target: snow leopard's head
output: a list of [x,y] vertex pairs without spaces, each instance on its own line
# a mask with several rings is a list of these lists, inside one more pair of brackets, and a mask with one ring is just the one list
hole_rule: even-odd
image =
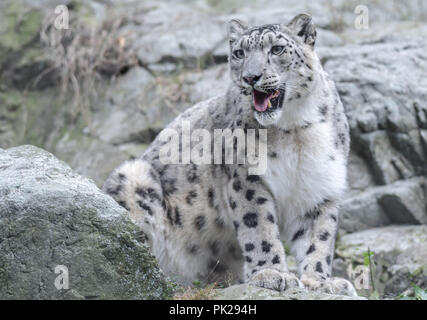
[[241,93],[251,97],[255,118],[263,125],[268,125],[276,123],[287,103],[295,99],[300,99],[309,93],[314,81],[313,49],[316,38],[316,31],[310,15],[300,14],[292,19],[290,23],[285,25],[279,24],[271,24],[249,28],[239,20],[231,20],[229,24],[229,33],[230,51],[229,60],[232,81],[240,88]]

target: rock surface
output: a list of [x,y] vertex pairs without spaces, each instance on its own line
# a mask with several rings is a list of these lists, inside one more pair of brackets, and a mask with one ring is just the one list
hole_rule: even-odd
[[423,88],[427,86],[427,81],[423,75],[427,72],[426,45],[413,42],[393,42],[358,46],[350,45],[332,50],[328,49],[320,53],[325,68],[335,80],[348,116],[351,130],[352,146],[352,155],[349,166],[349,183],[351,190],[349,197],[343,204],[343,227],[347,232],[396,223],[427,223],[427,195],[426,190],[427,154],[425,135],[427,110],[427,93]]
[[235,285],[224,289],[216,289],[211,298],[218,300],[367,300],[363,297],[352,297],[340,295],[327,294],[303,289],[294,288],[280,292],[253,286],[243,284],[239,285]]
[[[32,146],[23,146],[0,151],[0,299],[160,299],[172,295],[171,285],[165,278],[143,242],[143,238],[136,227],[127,217],[126,213],[110,197],[103,194],[90,180],[75,173],[65,164],[47,152]],[[55,280],[61,273],[55,274],[55,268],[62,265],[68,267],[69,281],[69,289],[58,290],[55,286]]]
[[336,260],[334,261],[335,275],[349,278],[349,266],[356,270],[357,266],[364,265],[365,255],[369,249],[373,254],[371,258],[372,268],[372,278],[374,282],[374,287],[369,276],[368,278],[371,285],[368,291],[374,289],[386,296],[395,297],[414,284],[422,288],[427,287],[427,225],[421,226],[390,226],[382,228],[371,229],[348,234],[340,238],[336,247]]

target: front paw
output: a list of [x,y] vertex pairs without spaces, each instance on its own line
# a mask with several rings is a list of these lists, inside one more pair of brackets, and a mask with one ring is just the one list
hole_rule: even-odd
[[301,281],[293,274],[289,272],[280,272],[274,269],[262,269],[254,274],[248,283],[252,285],[274,290],[281,291],[290,288],[297,287],[302,288],[304,287]]
[[342,278],[334,277],[328,278],[324,280],[320,280],[315,277],[311,277],[307,275],[303,274],[301,277],[301,281],[307,289],[333,294],[345,295],[353,297],[358,297],[357,293],[352,284],[347,280]]

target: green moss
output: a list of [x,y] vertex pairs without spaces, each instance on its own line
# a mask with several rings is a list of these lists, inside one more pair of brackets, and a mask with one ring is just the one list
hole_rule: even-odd
[[5,58],[4,54],[13,51],[17,51],[34,39],[38,34],[42,24],[42,14],[39,10],[27,8],[22,1],[13,1],[7,6],[5,11],[0,14],[0,18],[4,19],[5,23],[5,31],[0,38],[0,64]]

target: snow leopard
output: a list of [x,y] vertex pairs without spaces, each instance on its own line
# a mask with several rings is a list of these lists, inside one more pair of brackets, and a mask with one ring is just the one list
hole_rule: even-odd
[[[243,283],[280,291],[296,287],[336,294],[356,296],[356,291],[350,281],[332,276],[332,264],[339,217],[339,204],[346,190],[346,169],[350,141],[348,124],[342,103],[334,83],[324,70],[315,51],[316,29],[310,15],[300,13],[288,23],[270,24],[250,27],[235,18],[228,23],[229,62],[230,84],[223,94],[198,103],[175,118],[155,139],[140,158],[124,162],[111,173],[102,189],[124,207],[146,236],[148,243],[162,270],[180,284],[190,286],[195,283]],[[242,163],[223,161],[206,163],[193,160],[176,163],[165,163],[160,155],[166,144],[170,143],[172,138],[165,139],[162,133],[173,130],[180,136],[175,142],[179,155],[177,160],[188,159],[202,139],[184,138],[184,123],[191,125],[191,130],[214,134],[217,129],[230,133],[240,130],[249,136],[251,129],[259,146],[258,157],[265,150],[266,167],[263,173],[255,174],[249,161]],[[248,147],[236,149],[237,136],[232,135],[232,144],[222,148],[223,152],[247,153]],[[298,272],[289,271],[285,254],[294,255]],[[205,150],[208,156],[215,157]]]

